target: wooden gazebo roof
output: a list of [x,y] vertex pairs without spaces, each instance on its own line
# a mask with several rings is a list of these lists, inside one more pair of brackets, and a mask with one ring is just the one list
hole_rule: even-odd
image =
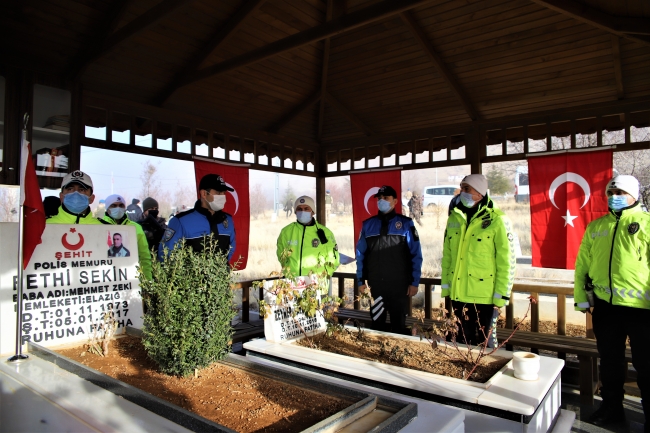
[[[468,142],[467,131],[473,131],[472,143],[491,144],[506,138],[548,137],[552,132],[565,135],[611,128],[650,125],[650,19],[650,2],[644,0],[276,0],[16,0],[3,3],[0,20],[2,34],[0,66],[35,71],[71,88],[82,88],[85,95],[105,95],[144,107],[157,107],[249,131],[253,140],[260,140],[260,134],[294,148],[296,142],[322,156],[328,162],[372,157],[384,151],[373,148],[391,141],[401,155],[400,141],[407,141],[407,150],[458,146]],[[550,127],[553,119],[571,121],[564,127]],[[479,149],[467,147],[466,158]],[[442,136],[440,146],[431,143]]]

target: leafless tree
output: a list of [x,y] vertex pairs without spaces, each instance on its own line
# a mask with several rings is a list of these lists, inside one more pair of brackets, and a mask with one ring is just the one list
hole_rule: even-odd
[[19,207],[18,198],[19,190],[16,188],[0,187],[0,222],[18,222],[18,205]]
[[150,162],[151,161],[146,161],[143,165],[143,170],[140,176],[142,183],[142,188],[140,194],[140,200],[144,200],[145,197],[150,197],[158,199],[157,197],[161,197],[161,189],[157,174],[158,167]]
[[250,192],[250,213],[256,220],[260,215],[265,216],[265,210],[272,208],[272,204],[269,201],[268,197],[263,193],[261,184],[255,184]]

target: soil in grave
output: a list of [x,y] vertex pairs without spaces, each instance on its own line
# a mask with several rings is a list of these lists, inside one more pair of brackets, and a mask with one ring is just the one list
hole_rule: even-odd
[[[329,337],[322,333],[309,340],[304,338],[296,342],[296,344],[329,352],[411,369],[462,379],[473,367],[457,359],[459,355],[454,347],[444,347],[440,346],[434,350],[428,342],[413,341],[379,335],[371,335],[364,332],[345,330]],[[510,359],[489,355],[483,358],[480,364],[474,371],[469,380],[484,383],[500,370]]]
[[349,406],[350,402],[324,395],[218,363],[198,371],[198,376],[186,378],[166,375],[157,371],[157,365],[148,357],[139,337],[125,336],[112,341],[108,356],[104,357],[87,353],[83,347],[59,350],[60,354],[163,399],[203,417],[239,432],[299,432]]

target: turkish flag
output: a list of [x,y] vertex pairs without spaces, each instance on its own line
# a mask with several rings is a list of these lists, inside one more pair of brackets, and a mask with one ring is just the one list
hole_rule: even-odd
[[590,222],[607,213],[608,209],[607,198],[605,192],[606,186],[612,176],[613,153],[611,149],[599,151],[571,152],[548,156],[531,157],[528,162],[529,166],[532,250],[532,266],[539,267],[573,269],[583,235],[587,226]]
[[[202,160],[194,158],[195,177],[198,195],[198,188],[201,178],[208,174],[217,174],[221,176],[229,187],[234,188],[233,192],[228,191],[226,203],[223,210],[232,216],[234,222],[235,228],[236,247],[235,252],[230,261],[233,270],[242,270],[246,268],[247,262],[249,243],[250,221],[249,178],[249,170],[248,166],[225,164]],[[235,262],[239,263],[235,268]]]
[[31,150],[29,143],[26,139],[26,133],[23,129],[21,143],[20,201],[20,204],[23,208],[23,269],[26,268],[37,245],[42,242],[41,236],[45,228],[45,221],[46,219],[39,186],[32,158]]
[[373,216],[377,215],[378,211],[377,205],[377,201],[374,196],[382,185],[388,185],[395,189],[398,195],[398,202],[394,209],[398,213],[402,214],[401,186],[401,170],[388,170],[386,171],[374,171],[362,173],[350,174],[354,228],[355,247],[360,233],[363,221]]

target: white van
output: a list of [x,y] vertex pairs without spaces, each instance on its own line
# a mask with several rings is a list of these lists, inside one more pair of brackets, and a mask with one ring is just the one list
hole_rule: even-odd
[[530,197],[529,190],[529,183],[528,166],[518,166],[516,169],[515,177],[514,181],[515,185],[515,201],[518,203],[525,203],[529,202]]
[[423,189],[423,205],[426,207],[431,206],[435,206],[439,205],[448,206],[451,200],[454,196],[454,192],[458,190],[459,192],[459,185],[436,185],[434,186],[425,186]]

